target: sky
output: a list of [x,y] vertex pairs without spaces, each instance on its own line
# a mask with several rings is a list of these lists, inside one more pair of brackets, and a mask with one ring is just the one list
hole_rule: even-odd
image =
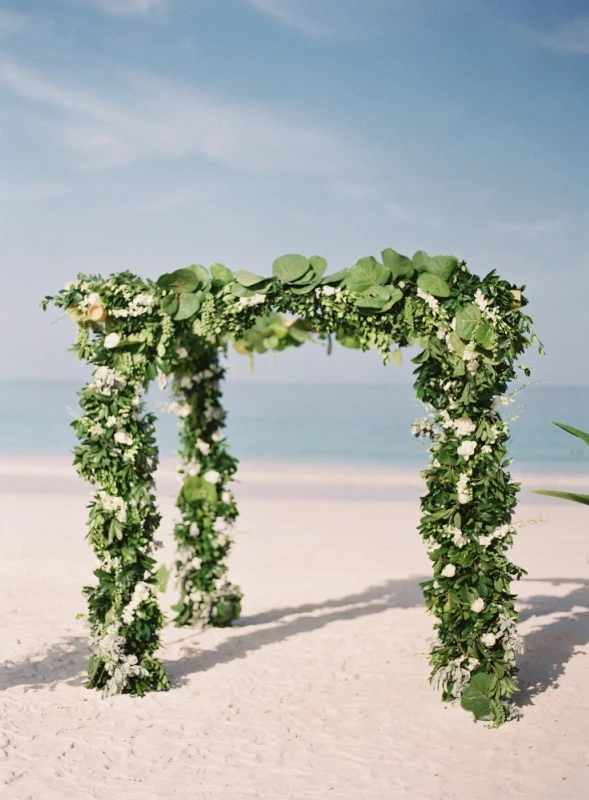
[[[81,271],[104,274],[127,269],[149,277],[193,263],[219,262],[269,275],[273,259],[286,252],[324,255],[334,272],[388,246],[410,255],[418,249],[460,256],[477,275],[495,268],[507,279],[527,286],[528,308],[548,355],[527,357],[537,380],[589,385],[588,333],[589,279],[589,7],[586,2],[522,0],[12,0],[0,1],[0,252],[4,297],[0,359],[2,377],[13,379],[71,379],[83,371],[67,351],[75,333],[70,322],[39,311],[38,302]],[[320,346],[259,360],[254,379],[411,382],[411,369],[382,368],[377,355],[338,350],[328,362]],[[230,363],[234,376],[247,376],[247,364],[236,356]]]

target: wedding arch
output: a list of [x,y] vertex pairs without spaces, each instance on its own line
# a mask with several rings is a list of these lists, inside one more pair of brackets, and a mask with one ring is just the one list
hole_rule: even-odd
[[429,414],[412,425],[413,434],[430,438],[430,463],[422,473],[426,486],[419,529],[433,565],[433,577],[421,584],[428,609],[435,618],[436,640],[430,649],[431,678],[447,701],[457,699],[478,718],[498,725],[516,713],[507,699],[517,690],[515,657],[522,649],[510,584],[525,572],[506,557],[515,532],[512,522],[518,488],[508,473],[508,429],[498,410],[520,354],[534,341],[530,318],[521,311],[522,291],[492,272],[480,279],[453,256],[430,256],[419,250],[411,259],[387,248],[379,261],[370,256],[335,274],[326,275],[327,262],[319,256],[284,255],[274,261],[272,278],[213,264],[209,271],[199,264],[164,275],[154,282],[125,271],[105,278],[83,274],[42,304],[57,304],[77,323],[76,355],[94,366],[92,379],[80,392],[80,414],[72,423],[79,439],[73,460],[80,475],[93,485],[87,535],[98,559],[97,584],[85,588],[91,637],[88,687],[101,689],[105,695],[168,689],[166,670],[156,658],[164,618],[159,607],[154,535],[159,525],[153,478],[159,457],[154,436],[154,415],[146,411],[144,395],[150,381],[170,382],[174,397],[169,409],[179,418],[182,485],[177,504],[182,519],[173,528],[178,548],[175,568],[181,597],[173,608],[176,625],[229,626],[240,614],[241,591],[226,579],[226,564],[237,507],[229,485],[237,467],[223,436],[225,413],[221,403],[222,357],[230,341],[244,355],[301,345],[312,337],[382,353],[385,362],[398,359],[402,347],[418,344],[422,351],[415,358],[415,392]]

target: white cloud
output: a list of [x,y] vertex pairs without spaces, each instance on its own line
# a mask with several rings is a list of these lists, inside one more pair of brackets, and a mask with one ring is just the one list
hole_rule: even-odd
[[535,34],[537,41],[543,44],[566,52],[581,54],[589,54],[589,16],[584,16],[572,20],[564,24],[559,28],[551,33],[545,34]]
[[108,14],[122,17],[145,16],[154,13],[160,12],[165,10],[168,4],[168,0],[85,0],[89,4]]
[[337,38],[334,23],[337,7],[329,0],[248,0],[249,4],[257,10],[271,17],[282,24],[295,30],[307,38],[315,38],[324,39]]
[[257,172],[286,172],[329,177],[333,179],[354,177],[371,159],[364,148],[356,147],[328,128],[300,121],[300,116],[255,104],[220,100],[185,86],[142,75],[127,75],[108,90],[108,96],[65,81],[52,79],[12,62],[0,63],[0,86],[26,101],[53,113],[47,114],[45,136],[52,135],[60,146],[64,146],[76,155],[81,166],[96,169],[120,166],[147,159],[173,159],[196,155],[238,169]]
[[563,229],[568,226],[568,220],[564,219],[558,219],[554,220],[541,220],[525,222],[503,221],[490,221],[489,226],[493,231],[518,237],[530,242],[534,242]]

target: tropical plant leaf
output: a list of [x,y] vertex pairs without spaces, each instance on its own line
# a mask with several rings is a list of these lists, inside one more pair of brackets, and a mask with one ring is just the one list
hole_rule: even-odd
[[447,281],[451,276],[458,266],[459,263],[457,258],[453,256],[438,255],[431,258],[424,262],[424,265],[427,272],[438,276]]
[[468,685],[463,692],[461,696],[461,704],[462,708],[473,713],[475,720],[482,720],[487,721],[493,719],[492,700],[490,690],[494,679],[491,675],[484,673],[478,673],[473,676]]
[[444,279],[436,275],[426,272],[421,272],[417,280],[418,287],[436,297],[446,298],[450,296],[450,288]]
[[563,491],[549,490],[532,490],[532,493],[568,500],[586,505],[589,505],[589,495]]
[[182,494],[187,503],[196,504],[203,501],[215,502],[217,497],[217,491],[215,485],[207,482],[200,476],[188,476],[185,480],[182,486]]
[[169,579],[169,571],[166,565],[161,565],[158,570],[154,574],[158,590],[162,593],[166,591]]
[[209,273],[205,267],[199,264],[192,264],[189,268],[196,276],[199,282],[198,287],[196,287],[200,289],[206,291],[210,288],[211,281],[211,277]]
[[465,348],[465,344],[461,338],[456,332],[457,331],[452,331],[449,336],[449,340],[452,348],[460,358],[463,356]]
[[481,320],[481,313],[479,308],[474,304],[469,304],[457,312],[456,317],[456,331],[462,339],[469,342]]
[[201,281],[198,275],[191,268],[181,268],[169,274],[169,281],[166,287],[178,293],[186,292],[189,293],[194,291],[198,288]]
[[582,440],[585,444],[589,445],[589,433],[584,432],[580,430],[562,423],[556,422],[552,422],[558,427]]
[[424,271],[427,263],[430,259],[429,255],[424,251],[418,251],[412,256],[412,261],[414,265],[418,270],[420,272]]
[[161,304],[161,308],[164,313],[170,315],[168,316],[174,317],[177,312],[179,308],[179,301],[175,294],[170,294],[162,299]]
[[174,319],[178,321],[187,319],[193,316],[199,310],[205,295],[203,291],[189,294],[184,293],[179,296],[179,307],[174,315]]
[[219,283],[225,285],[231,282],[234,278],[233,273],[225,266],[219,263],[213,263],[210,268],[211,274],[214,280]]
[[376,286],[383,286],[388,282],[391,276],[390,270],[382,264],[376,261],[374,257],[370,256],[359,260],[348,272],[346,280],[346,284],[350,291],[357,293],[363,293]]
[[413,262],[406,256],[400,254],[391,248],[388,248],[382,251],[383,264],[390,270],[393,277],[398,278],[406,277],[409,278],[413,275],[415,268]]
[[308,271],[310,264],[309,259],[301,255],[295,254],[286,254],[276,259],[273,264],[273,275],[285,283],[289,283],[303,276]]
[[343,329],[338,329],[336,333],[336,341],[341,344],[341,345],[351,349],[360,349],[361,347],[360,341],[354,336]]
[[491,351],[493,348],[495,339],[492,327],[489,322],[484,321],[479,324],[475,330],[474,335],[475,340],[484,348]]
[[259,284],[264,282],[269,279],[256,275],[248,271],[243,270],[239,270],[234,273],[235,278],[239,284],[248,288],[253,288]]
[[339,285],[346,277],[349,271],[345,269],[324,277],[320,280],[322,285]]

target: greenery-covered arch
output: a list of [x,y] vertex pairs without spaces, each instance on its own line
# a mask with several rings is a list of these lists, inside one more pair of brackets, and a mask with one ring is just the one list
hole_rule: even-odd
[[81,476],[93,484],[88,535],[99,561],[96,586],[86,588],[92,654],[87,685],[109,694],[125,692],[136,694],[169,687],[165,671],[155,656],[164,619],[155,596],[158,583],[153,537],[160,522],[152,486],[158,456],[154,435],[154,416],[146,412],[143,397],[150,380],[170,381],[175,398],[169,407],[180,421],[182,487],[177,503],[182,517],[173,530],[178,546],[176,567],[181,599],[174,608],[176,624],[229,625],[239,616],[241,591],[226,580],[225,562],[238,509],[228,486],[237,467],[223,436],[225,413],[221,404],[222,356],[230,340],[244,354],[301,345],[312,336],[354,347],[379,350],[387,363],[392,349],[418,343],[422,349],[415,361],[415,392],[431,413],[414,424],[413,433],[431,439],[420,530],[433,564],[433,577],[422,585],[428,609],[436,617],[437,640],[431,650],[432,677],[446,700],[461,698],[464,707],[497,724],[513,713],[505,699],[515,692],[516,656],[521,650],[510,583],[524,572],[505,556],[515,532],[511,522],[518,488],[508,475],[507,428],[497,409],[514,374],[514,361],[534,339],[528,317],[521,312],[522,291],[491,272],[481,280],[453,256],[429,256],[421,250],[410,259],[388,248],[379,260],[363,257],[352,268],[327,276],[324,258],[285,254],[274,262],[272,278],[213,264],[209,271],[197,264],[162,276],[155,283],[126,272],[105,278],[81,274],[55,296],[44,299],[65,310],[79,328],[73,351],[94,366],[93,378],[80,392],[81,415],[72,423],[79,438],[74,461]]

